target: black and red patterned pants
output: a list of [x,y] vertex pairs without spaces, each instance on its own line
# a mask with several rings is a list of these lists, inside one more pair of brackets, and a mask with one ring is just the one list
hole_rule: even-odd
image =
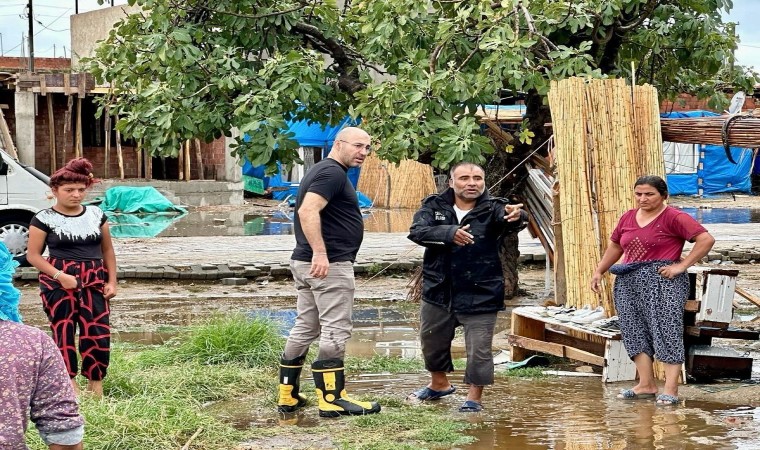
[[81,356],[81,374],[89,380],[98,381],[103,379],[106,375],[110,357],[110,313],[109,304],[102,292],[107,279],[107,273],[101,260],[75,261],[51,258],[47,260],[56,268],[77,278],[78,284],[76,289],[64,290],[58,281],[41,272],[39,278],[41,296],[44,310],[50,322],[53,338],[61,352],[70,377],[76,377],[78,370],[78,358],[76,342],[76,332],[79,327],[78,351]]

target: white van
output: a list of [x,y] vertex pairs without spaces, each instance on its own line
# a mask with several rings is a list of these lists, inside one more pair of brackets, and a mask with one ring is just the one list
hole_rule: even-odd
[[54,205],[54,200],[50,194],[49,177],[33,168],[21,164],[4,151],[0,149],[0,211],[0,242],[4,243],[16,260],[27,266],[26,253],[30,222],[35,212]]

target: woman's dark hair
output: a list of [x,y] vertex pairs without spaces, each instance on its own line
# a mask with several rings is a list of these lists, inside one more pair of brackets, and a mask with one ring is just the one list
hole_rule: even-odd
[[77,158],[70,161],[63,167],[55,172],[50,178],[49,186],[53,189],[65,184],[82,183],[88,188],[96,181],[93,176],[92,172],[93,166],[91,162],[84,158]]
[[659,194],[666,198],[668,197],[668,189],[667,184],[661,177],[652,175],[646,175],[638,178],[635,183],[634,187],[641,185],[647,185],[651,186],[657,190]]

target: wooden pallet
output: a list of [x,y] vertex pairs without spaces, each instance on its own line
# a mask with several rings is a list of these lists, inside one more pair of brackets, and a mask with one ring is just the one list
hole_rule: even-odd
[[521,361],[535,352],[539,352],[575,360],[602,367],[602,381],[607,382],[634,380],[636,373],[635,366],[628,356],[620,339],[620,334],[581,326],[538,315],[534,307],[517,307],[512,312],[512,331],[508,339],[512,347],[512,361]]

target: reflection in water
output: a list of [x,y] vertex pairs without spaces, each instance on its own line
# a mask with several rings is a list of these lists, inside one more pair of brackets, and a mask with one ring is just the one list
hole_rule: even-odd
[[[294,233],[293,222],[294,213],[292,209],[273,211],[270,215],[247,214],[242,211],[215,212],[211,211],[193,211],[180,219],[163,225],[153,236],[157,234],[162,237],[195,236],[242,236],[265,235],[290,235]],[[363,211],[366,232],[408,232],[415,210],[393,209],[373,209]]]
[[[586,450],[605,449],[688,449],[699,448],[722,449],[741,449],[760,448],[758,414],[754,411],[721,410],[722,406],[710,403],[685,401],[685,405],[676,407],[657,406],[653,401],[622,401],[616,398],[617,389],[603,384],[596,379],[578,379],[559,378],[544,380],[497,379],[497,384],[486,392],[484,400],[487,410],[477,421],[480,426],[471,433],[480,441],[462,448],[473,449],[505,448]],[[736,433],[738,427],[745,432]]]

